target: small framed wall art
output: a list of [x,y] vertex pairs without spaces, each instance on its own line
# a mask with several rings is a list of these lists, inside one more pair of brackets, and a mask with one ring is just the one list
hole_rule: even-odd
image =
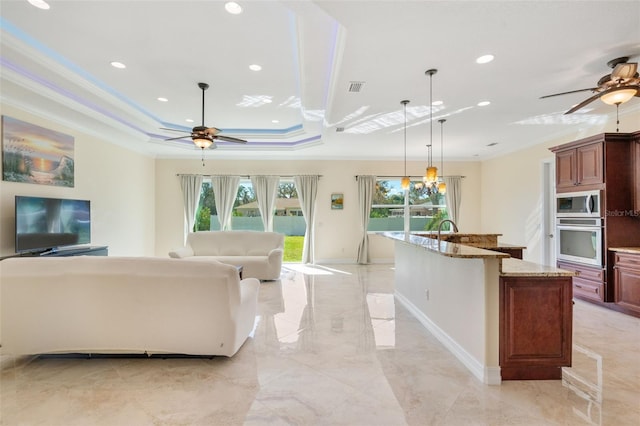
[[331,209],[340,210],[344,209],[343,208],[343,200],[344,198],[343,193],[332,193],[331,196]]

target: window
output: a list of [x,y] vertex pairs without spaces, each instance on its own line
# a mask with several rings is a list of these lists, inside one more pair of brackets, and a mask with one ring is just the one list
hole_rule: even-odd
[[[302,242],[306,228],[306,223],[303,216],[294,182],[282,179],[279,185],[276,201],[274,223],[274,231],[285,234],[285,262],[300,262],[302,258]],[[233,230],[251,230],[262,231],[264,227],[252,183],[249,179],[242,179],[239,184],[231,220],[231,226]],[[220,230],[214,196],[210,178],[204,178],[194,231]]]
[[193,231],[201,231],[212,230],[211,223],[212,216],[217,217],[217,213],[213,191],[210,179],[204,179],[200,196],[199,206],[196,215],[196,219]]
[[429,194],[421,181],[412,181],[408,193],[408,197],[405,197],[405,191],[401,189],[400,179],[377,179],[369,221],[368,231],[374,232],[389,231],[405,231],[405,215],[408,215],[410,231],[436,230],[439,223],[448,217],[446,206],[445,196],[439,193]]

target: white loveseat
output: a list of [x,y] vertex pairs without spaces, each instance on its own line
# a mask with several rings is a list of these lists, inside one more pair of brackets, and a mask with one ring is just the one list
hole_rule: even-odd
[[102,256],[77,256],[79,257],[15,258],[0,261],[0,314],[2,355],[13,355],[60,353],[95,353],[222,355],[230,357],[236,353],[253,330],[256,315],[259,280],[251,278],[240,280],[236,267],[217,262],[189,262],[166,258],[111,257]]
[[202,231],[188,233],[186,246],[174,250],[168,253],[170,257],[192,260],[205,260],[210,259],[237,266],[243,266],[243,277],[250,277],[262,280],[274,280],[280,278],[284,249],[284,235],[276,232],[241,231]]

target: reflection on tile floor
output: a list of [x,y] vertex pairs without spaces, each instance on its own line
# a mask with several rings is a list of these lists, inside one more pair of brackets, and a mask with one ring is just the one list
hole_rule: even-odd
[[233,358],[134,359],[112,358],[75,359],[61,358],[38,358],[25,362],[4,362],[0,385],[0,419],[2,425],[398,425],[640,425],[640,320],[579,301],[575,303],[573,368],[565,370],[563,381],[511,381],[495,387],[481,384],[393,298],[393,270],[391,265],[366,265],[314,266],[286,265],[281,280],[261,283],[259,312],[254,335]]

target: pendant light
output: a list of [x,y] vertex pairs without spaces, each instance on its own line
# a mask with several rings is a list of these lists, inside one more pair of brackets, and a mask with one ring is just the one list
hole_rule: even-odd
[[440,168],[442,175],[442,180],[438,185],[438,191],[441,195],[446,193],[446,184],[444,181],[444,177],[443,156],[443,125],[445,121],[446,123],[446,119],[441,119],[437,121],[440,123],[441,131],[441,168]]
[[437,168],[433,166],[432,161],[433,128],[433,96],[432,83],[433,75],[437,73],[437,69],[430,69],[425,72],[425,74],[430,76],[430,101],[429,105],[430,113],[430,141],[428,147],[428,166],[425,173],[424,181],[427,186],[434,187],[437,181]]
[[404,175],[401,181],[401,188],[404,190],[408,190],[410,186],[410,179],[407,175],[406,167],[407,163],[406,155],[407,151],[406,133],[407,127],[407,114],[406,112],[407,104],[411,101],[407,100],[402,100],[401,103],[404,109]]

